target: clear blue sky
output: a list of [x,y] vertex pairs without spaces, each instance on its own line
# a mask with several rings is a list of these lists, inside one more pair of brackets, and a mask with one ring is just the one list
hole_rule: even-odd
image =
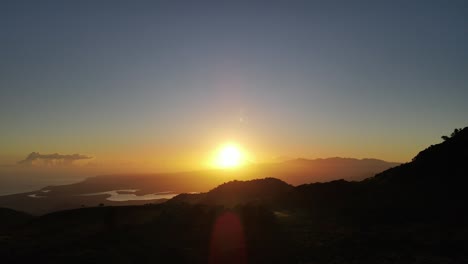
[[104,159],[124,161],[139,158],[149,161],[173,162],[179,158],[190,160],[226,141],[235,141],[261,159],[277,156],[327,157],[331,156],[372,157],[405,162],[423,148],[438,141],[440,136],[467,125],[468,100],[468,1],[422,1],[3,1],[0,10],[0,159],[6,163],[32,152],[82,153]]

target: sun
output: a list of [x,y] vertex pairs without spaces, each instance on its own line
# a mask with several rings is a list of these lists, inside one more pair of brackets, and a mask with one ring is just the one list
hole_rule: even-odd
[[226,144],[219,149],[216,155],[215,161],[214,164],[216,167],[223,168],[235,168],[240,166],[243,165],[244,161],[244,155],[240,148],[237,145],[233,144]]

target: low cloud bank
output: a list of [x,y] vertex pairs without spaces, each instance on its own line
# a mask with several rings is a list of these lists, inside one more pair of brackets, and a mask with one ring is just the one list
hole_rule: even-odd
[[23,165],[44,165],[48,166],[65,165],[71,165],[74,161],[81,160],[92,159],[92,157],[84,155],[78,154],[65,155],[56,153],[50,154],[41,154],[37,152],[31,152],[24,160],[18,161],[18,164]]

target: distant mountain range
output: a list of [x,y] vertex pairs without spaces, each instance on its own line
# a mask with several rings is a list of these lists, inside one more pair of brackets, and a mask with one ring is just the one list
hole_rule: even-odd
[[280,163],[254,164],[247,167],[231,170],[212,170],[175,173],[114,175],[107,175],[88,178],[81,182],[67,185],[45,187],[38,191],[4,196],[0,196],[0,207],[6,207],[34,214],[41,214],[60,210],[92,206],[100,204],[111,205],[134,205],[150,203],[159,203],[168,200],[163,198],[156,198],[148,200],[114,201],[107,200],[111,196],[104,192],[123,190],[134,190],[133,195],[138,196],[163,192],[176,194],[190,192],[204,192],[230,180],[246,180],[269,177],[277,178],[294,185],[317,182],[322,182],[340,179],[353,180],[361,180],[400,164],[374,159],[363,159],[341,158],[334,158],[309,160],[305,159],[296,159]]
[[[39,217],[30,216],[7,209],[0,209],[0,215],[5,212],[7,223],[0,220],[1,225],[10,227],[0,232],[0,254],[5,262],[92,263],[102,262],[123,263],[150,263],[159,262],[182,263],[334,263],[352,264],[397,263],[468,263],[468,205],[466,201],[468,146],[468,127],[456,133],[442,143],[432,146],[421,152],[410,162],[384,171],[368,179],[360,181],[333,180],[329,182],[304,184],[295,187],[279,179],[269,178],[239,181],[231,180],[203,193],[179,195],[164,203],[141,206],[101,206],[56,212]],[[308,161],[298,160],[291,163],[308,163]],[[19,222],[12,225],[15,216]]]

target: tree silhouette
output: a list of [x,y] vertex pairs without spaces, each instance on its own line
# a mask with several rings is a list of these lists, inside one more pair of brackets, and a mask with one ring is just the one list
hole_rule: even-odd
[[462,129],[461,128],[457,128],[449,135],[451,136],[446,136],[444,135],[440,137],[445,141],[449,139],[454,137],[461,132]]
[[454,129],[454,130],[451,135],[451,137],[453,137],[457,135],[462,129],[461,128],[458,128]]

